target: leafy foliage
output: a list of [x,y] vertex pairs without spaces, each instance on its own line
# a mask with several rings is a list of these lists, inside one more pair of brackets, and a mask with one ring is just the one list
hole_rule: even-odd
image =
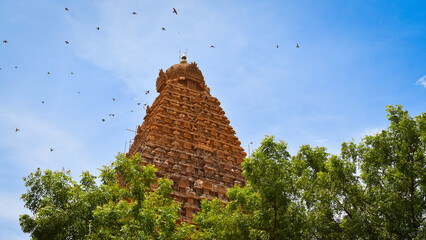
[[199,226],[199,230],[196,235],[196,239],[301,239],[301,233],[304,227],[302,223],[304,216],[303,210],[295,198],[296,190],[292,176],[290,156],[287,150],[287,145],[283,142],[275,143],[273,137],[266,137],[257,151],[243,163],[243,173],[247,180],[247,186],[243,188],[237,186],[229,190],[227,195],[230,200],[229,204],[221,203],[218,199],[211,202],[203,201],[202,206],[202,211],[195,216],[194,221]]
[[236,186],[227,191],[228,203],[218,199],[201,201],[201,211],[194,216],[195,225],[177,224],[180,205],[170,198],[172,181],[165,179],[155,180],[155,169],[151,166],[141,166],[139,156],[129,159],[119,154],[117,161],[101,170],[100,185],[96,184],[96,177],[84,171],[79,184],[72,179],[68,171],[37,171],[24,178],[28,190],[22,197],[26,207],[33,212],[33,216],[20,215],[20,223],[23,231],[31,234],[32,239],[226,239],[402,239],[426,239],[426,113],[412,117],[400,106],[387,106],[387,116],[390,122],[389,128],[371,136],[366,136],[360,143],[348,142],[342,144],[341,154],[337,156],[327,153],[324,147],[301,146],[295,157],[289,155],[285,141],[275,141],[274,136],[267,136],[256,151],[243,162],[243,173],[247,181],[246,187]]
[[426,239],[426,197],[425,193],[426,187],[426,114],[422,113],[414,118],[409,116],[408,112],[403,110],[401,105],[387,107],[387,116],[390,122],[390,127],[373,136],[368,136],[357,146],[352,143],[343,145],[343,154],[360,165],[364,194],[365,216],[379,233],[378,238],[409,239],[413,238],[420,239]]
[[425,194],[426,184],[426,113],[412,118],[401,106],[387,106],[387,116],[390,122],[390,127],[380,133],[366,137],[358,144],[351,142],[342,144],[341,154],[337,156],[328,154],[325,148],[302,145],[295,156],[291,157],[286,149],[286,142],[275,142],[273,137],[267,136],[262,142],[260,147],[243,164],[243,173],[247,180],[247,185],[243,188],[236,186],[228,191],[229,204],[216,200],[202,202],[202,211],[198,213],[194,219],[198,226],[198,230],[195,235],[197,239],[426,239],[426,198]]
[[[75,182],[72,178],[69,171],[53,171],[47,170],[43,172],[39,169],[24,179],[28,192],[22,195],[26,207],[32,211],[33,216],[25,215],[20,215],[20,224],[23,231],[31,234],[32,239],[187,239],[193,230],[193,227],[185,224],[180,225],[176,222],[178,218],[180,205],[170,198],[172,181],[165,179],[159,179],[155,183],[155,169],[151,166],[141,166],[140,157],[136,155],[130,159],[118,154],[116,161],[112,165],[102,167],[100,177],[100,185],[96,185],[96,177],[86,172],[82,173],[80,183]],[[156,185],[155,190],[150,186]],[[116,173],[120,173],[118,179]]]

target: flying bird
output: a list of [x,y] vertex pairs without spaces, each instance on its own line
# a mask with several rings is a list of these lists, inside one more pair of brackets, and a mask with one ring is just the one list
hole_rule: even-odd
[[19,67],[16,66],[13,68],[17,69]]
[[146,102],[144,105],[145,106],[147,106]]
[[215,48],[215,46],[213,45],[211,45],[210,48]]
[[80,91],[78,91],[78,94],[80,94]]
[[69,44],[69,41],[65,41],[65,44]]
[[137,103],[137,105],[140,105],[142,103]]
[[148,89],[145,93],[146,95],[149,94],[150,91]]
[[111,99],[114,101],[117,99],[113,98]]
[[65,11],[69,11],[70,10],[66,7],[65,6]]
[[5,43],[5,44],[9,42],[6,40],[4,40],[3,43]]
[[276,45],[276,48],[279,48],[279,45]]
[[299,48],[299,46],[297,42],[296,48]]
[[21,131],[20,130],[20,129],[16,128],[15,132]]
[[130,110],[130,112],[134,112],[134,110]]
[[102,122],[105,122],[105,119],[102,119]]
[[71,72],[71,76],[72,75],[75,73]]
[[164,31],[167,29],[163,27],[161,28],[163,32]]
[[132,12],[133,15],[137,15],[137,13],[136,12]]
[[174,7],[173,9],[173,13],[175,13],[177,15],[178,14],[176,9]]
[[114,117],[116,115],[112,114],[109,114],[109,116]]
[[50,148],[50,151],[53,152],[54,150],[54,148]]
[[41,103],[44,104],[46,102],[42,100]]
[[99,32],[100,28],[100,27],[96,27],[96,28]]
[[50,75],[50,72],[47,72],[48,75]]

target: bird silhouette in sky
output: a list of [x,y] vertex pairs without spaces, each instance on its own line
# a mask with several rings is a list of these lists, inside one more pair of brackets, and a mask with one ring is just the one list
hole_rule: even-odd
[[213,45],[211,45],[210,48],[215,48],[215,46]]
[[111,99],[114,101],[117,99],[113,98]]
[[44,104],[46,102],[42,100],[41,103]]
[[130,110],[130,112],[134,112],[134,110]]
[[17,69],[19,67],[16,66],[13,68]]
[[137,105],[140,105],[142,103],[137,103]]
[[50,75],[50,72],[47,72],[48,75]]
[[144,102],[144,106],[147,106],[146,102],[145,104]]
[[109,114],[109,116],[114,117],[116,115],[114,114]]
[[72,75],[75,73],[71,72],[71,76]]
[[105,122],[105,119],[102,119],[102,122]]
[[299,48],[299,46],[297,42],[296,48]]
[[176,9],[174,7],[173,9],[173,13],[175,13],[177,15],[178,14]]
[[146,95],[149,94],[150,91],[148,89],[145,93]]
[[96,28],[99,32],[100,28],[100,27],[96,27]]
[[137,13],[136,12],[132,12],[133,15],[137,15]]
[[6,40],[4,40],[3,43],[5,43],[5,44],[9,42]]
[[279,45],[276,45],[276,48],[279,48]]
[[65,41],[65,44],[69,44],[69,41]]
[[51,147],[50,150],[52,153],[54,150],[54,148]]
[[163,32],[164,31],[167,29],[163,27],[161,28]]
[[70,10],[66,7],[65,6],[65,11],[69,11]]
[[15,131],[16,132],[20,131],[20,129],[16,128]]

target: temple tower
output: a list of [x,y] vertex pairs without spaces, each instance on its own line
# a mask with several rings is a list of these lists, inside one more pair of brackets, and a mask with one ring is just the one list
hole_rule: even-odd
[[165,72],[161,69],[156,83],[156,89],[159,95],[155,100],[151,107],[147,107],[145,116],[142,125],[138,126],[137,133],[128,153],[129,157],[139,152],[145,163],[154,165],[158,170],[156,174],[160,177],[166,176],[174,182],[172,195],[174,199],[183,203],[181,211],[182,221],[191,222],[193,213],[200,210],[200,200],[218,198],[226,202],[226,191],[235,184],[244,185],[246,181],[242,175],[241,164],[246,155],[238,139],[217,98],[210,95],[210,89],[206,86],[203,75],[196,63],[188,63],[184,54],[180,63],[172,66]]

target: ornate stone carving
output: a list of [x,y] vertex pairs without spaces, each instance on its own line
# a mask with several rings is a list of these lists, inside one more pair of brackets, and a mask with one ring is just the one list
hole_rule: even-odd
[[160,92],[165,85],[166,83],[167,85],[168,78],[167,76],[162,69],[160,69],[158,79],[157,77],[156,88],[157,92]]
[[183,203],[181,221],[192,222],[192,214],[200,209],[200,200],[204,198],[212,199],[216,197],[226,202],[226,189],[232,187],[236,183],[244,185],[245,181],[241,173],[241,163],[246,155],[241,147],[237,137],[217,99],[211,96],[208,88],[205,84],[203,75],[195,62],[190,64],[185,62],[171,66],[166,72],[160,70],[157,80],[157,90],[159,94],[150,108],[148,105],[142,125],[138,127],[137,133],[128,153],[128,157],[139,152],[145,164],[154,164],[157,169],[157,173],[159,177],[167,176],[174,181],[172,197]]

